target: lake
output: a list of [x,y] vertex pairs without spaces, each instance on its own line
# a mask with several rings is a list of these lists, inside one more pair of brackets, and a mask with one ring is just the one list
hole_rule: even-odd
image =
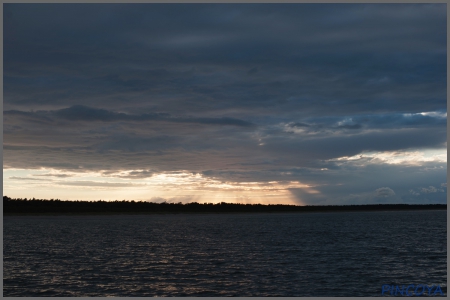
[[446,296],[447,289],[447,211],[435,211],[341,212],[336,213],[212,214],[75,216],[3,216],[3,296],[244,296],[381,296],[382,286],[423,285],[440,286]]

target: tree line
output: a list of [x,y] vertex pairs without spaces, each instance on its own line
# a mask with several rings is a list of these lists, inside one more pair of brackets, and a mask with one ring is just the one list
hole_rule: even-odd
[[171,203],[165,202],[159,203],[143,201],[128,201],[124,200],[106,201],[102,200],[94,201],[66,200],[54,199],[37,199],[17,198],[13,199],[3,195],[3,213],[11,213],[30,214],[37,213],[142,213],[227,213],[250,212],[323,212],[346,211],[372,211],[395,210],[427,210],[434,209],[446,210],[447,204],[377,204],[355,205],[308,205],[304,206],[296,205],[274,204],[262,205],[264,204],[251,204],[229,203],[222,202],[218,203],[204,203],[192,202],[184,204],[180,202],[176,203]]

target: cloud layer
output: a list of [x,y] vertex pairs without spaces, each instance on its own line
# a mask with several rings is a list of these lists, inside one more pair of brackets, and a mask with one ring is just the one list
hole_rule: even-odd
[[[124,180],[111,185],[133,188],[134,181],[175,172],[184,172],[238,185],[244,182],[284,182],[284,189],[297,203],[358,203],[383,201],[412,202],[445,202],[441,192],[422,192],[446,189],[439,185],[446,181],[446,161],[440,156],[427,156],[430,151],[446,152],[446,88],[446,4],[55,4],[4,4],[4,169],[54,170],[38,177],[11,175],[11,181],[27,178],[55,180],[54,185],[64,185],[64,172],[104,174],[99,183],[82,178],[71,185],[99,186],[111,182],[109,177]],[[300,182],[297,188],[286,182]]]

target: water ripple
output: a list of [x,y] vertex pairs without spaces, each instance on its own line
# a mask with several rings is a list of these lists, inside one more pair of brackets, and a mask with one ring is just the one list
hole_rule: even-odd
[[382,212],[287,214],[174,215],[104,216],[4,217],[4,267],[3,296],[270,296],[380,296],[382,284],[440,284],[446,294],[447,268],[446,211],[428,211],[424,212]]

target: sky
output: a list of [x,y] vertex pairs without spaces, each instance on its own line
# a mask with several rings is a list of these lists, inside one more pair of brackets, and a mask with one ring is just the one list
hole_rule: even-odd
[[13,198],[29,198],[73,200],[130,200],[160,202],[241,203],[323,205],[404,203],[412,204],[446,203],[447,184],[446,27],[446,3],[436,4],[4,4],[3,135],[3,194]]

